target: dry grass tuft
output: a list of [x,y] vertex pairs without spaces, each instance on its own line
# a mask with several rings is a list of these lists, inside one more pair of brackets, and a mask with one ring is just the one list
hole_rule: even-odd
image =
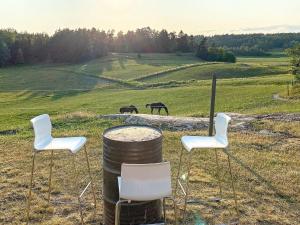
[[[289,224],[300,224],[299,206],[300,198],[300,180],[299,123],[275,122],[263,121],[255,125],[257,132],[249,133],[230,133],[231,147],[230,153],[243,162],[266,180],[262,181],[234,160],[232,162],[240,213],[239,224],[257,224],[261,225],[270,224],[284,225]],[[14,136],[0,136],[0,150],[1,154],[0,163],[0,224],[25,224],[25,213],[30,173],[31,151],[33,137],[30,128],[26,127],[23,132]],[[200,204],[193,204],[188,206],[189,219],[192,223],[195,214],[199,214],[211,224],[229,223],[236,220],[233,197],[231,192],[227,160],[227,155],[221,151],[218,151],[221,169],[221,178],[223,189],[223,200],[219,202],[214,201],[214,197],[219,197],[219,189],[217,184],[216,168],[214,151],[209,150],[195,151],[192,160],[191,194],[194,198],[199,200]],[[102,219],[102,211],[101,196],[102,190],[101,171],[102,143],[98,136],[106,127],[117,125],[106,121],[96,120],[93,114],[76,112],[54,118],[54,132],[56,136],[83,135],[88,136],[88,152],[90,157],[92,173],[96,184],[98,205],[95,218],[92,203],[92,194],[88,192],[85,199],[84,216],[86,224],[98,224]],[[49,153],[37,155],[32,207],[31,212],[31,224],[79,224],[79,215],[76,204],[69,204],[47,203],[47,191],[50,157]],[[65,152],[61,154],[56,153],[54,159],[54,173],[52,199],[55,202],[59,201],[76,202],[76,192],[72,176],[72,166],[69,153]],[[174,132],[164,131],[164,138],[163,153],[165,159],[171,161],[173,175],[176,174],[180,149],[180,137],[187,132]],[[78,168],[82,178],[86,173],[84,155],[81,151],[77,157]],[[268,129],[277,135],[267,135],[258,133],[262,129]],[[173,219],[172,211],[168,209],[168,218]],[[190,132],[191,135],[207,134],[202,132]],[[77,178],[78,182],[82,188],[85,184]]]

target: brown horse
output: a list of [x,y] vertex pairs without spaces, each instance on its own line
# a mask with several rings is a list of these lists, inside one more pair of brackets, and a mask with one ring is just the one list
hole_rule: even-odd
[[138,114],[138,110],[137,109],[134,105],[129,105],[131,106],[125,106],[120,108],[120,110],[119,110],[121,114],[125,113],[126,112],[130,112],[131,113],[136,112],[134,113]]
[[168,116],[169,114],[168,109],[165,104],[164,104],[160,102],[156,103],[146,104],[146,108],[148,108],[150,105],[151,110],[151,114],[153,114],[153,110],[156,109],[157,109],[159,114],[160,114],[161,109],[164,109]]

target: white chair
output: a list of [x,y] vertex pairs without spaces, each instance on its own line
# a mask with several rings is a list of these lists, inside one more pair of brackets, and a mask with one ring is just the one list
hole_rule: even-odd
[[[81,198],[86,190],[91,184],[94,201],[94,206],[96,210],[96,199],[95,192],[90,169],[89,159],[87,153],[85,144],[87,139],[84,137],[73,137],[57,138],[53,138],[51,134],[52,126],[49,115],[43,114],[32,119],[31,122],[34,129],[35,138],[32,158],[32,166],[29,192],[27,206],[27,225],[29,222],[29,216],[31,199],[31,195],[33,180],[35,160],[35,155],[40,152],[51,151],[51,158],[49,179],[48,188],[48,202],[50,202],[51,190],[52,171],[53,163],[53,157],[54,151],[66,150],[70,152],[73,156],[73,166],[74,178],[77,176],[75,164],[75,155],[83,146],[84,148],[88,172],[90,180],[87,185],[78,197],[79,208],[80,210],[81,223],[83,224],[83,215],[81,207]],[[74,183],[79,183],[78,181],[74,181]]]
[[[183,221],[185,221],[186,208],[188,195],[189,195],[189,179],[191,168],[191,162],[192,150],[197,149],[199,150],[204,149],[215,149],[216,162],[217,166],[217,176],[220,194],[222,198],[222,188],[219,175],[219,167],[217,149],[222,149],[225,151],[227,151],[229,147],[228,139],[227,135],[228,125],[231,119],[230,117],[223,113],[218,113],[214,121],[215,135],[210,137],[211,136],[183,136],[181,139],[182,147],[177,175],[177,180],[175,188],[175,195],[177,192],[178,183],[185,197],[184,196],[184,200]],[[186,181],[186,188],[184,188],[180,181],[180,175],[182,163],[182,158],[184,149],[189,153],[188,157],[187,176],[185,177]],[[231,180],[231,185],[234,197],[235,203],[235,209],[238,214],[237,201],[233,179],[230,160],[229,155],[227,155],[229,169]]]
[[161,163],[139,164],[127,164],[123,163],[121,167],[121,175],[118,179],[119,191],[119,200],[116,205],[115,212],[115,225],[119,225],[120,219],[121,203],[125,202],[129,203],[132,201],[151,201],[161,199],[163,199],[163,204],[164,220],[166,220],[165,199],[168,198],[172,200],[174,205],[175,220],[175,224],[177,224],[176,205],[173,197],[172,196],[171,179],[170,162],[163,162]]

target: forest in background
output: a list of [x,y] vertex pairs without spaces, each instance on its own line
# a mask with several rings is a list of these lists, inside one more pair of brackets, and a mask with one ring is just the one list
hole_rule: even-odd
[[175,53],[194,52],[199,57],[205,60],[212,61],[225,61],[234,62],[235,58],[233,54],[240,56],[267,56],[269,51],[275,49],[284,49],[289,48],[300,42],[300,33],[257,34],[227,35],[218,35],[206,37],[201,35],[189,35],[181,31],[178,33],[165,30],[158,31],[147,27],[130,31],[125,33],[121,32],[116,33],[112,30],[106,31],[94,28],[90,29],[78,29],[74,30],[66,29],[56,31],[52,36],[44,33],[34,33],[18,32],[13,29],[4,29],[0,30],[0,66],[23,64],[30,64],[44,62],[51,62],[58,63],[62,62],[73,63],[77,63],[104,56],[109,52],[130,53]]

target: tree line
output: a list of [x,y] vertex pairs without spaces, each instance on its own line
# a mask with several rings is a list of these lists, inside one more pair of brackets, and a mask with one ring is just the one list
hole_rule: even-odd
[[[290,48],[300,42],[300,33],[277,33],[275,34],[250,34],[228,35],[230,34],[222,35],[215,35],[208,38],[208,43],[209,45],[213,44],[219,47],[222,47],[231,51],[235,54],[241,56],[245,55],[254,56],[264,56],[268,55],[268,51],[275,49],[285,49]],[[198,36],[195,38],[201,40],[204,36]]]
[[17,31],[10,29],[0,30],[0,66],[29,63],[50,62],[54,62],[61,63],[59,62],[75,63],[103,56],[107,54],[108,50],[110,35],[108,32],[92,29],[83,29],[71,30],[69,29],[59,30],[52,36],[42,33],[35,34],[25,33],[18,33]]
[[12,64],[34,63],[47,61],[60,63],[58,62],[76,63],[107,55],[108,52],[121,52],[152,53],[157,52],[161,53],[182,52],[190,52],[194,51],[194,39],[192,35],[188,35],[181,31],[177,35],[174,31],[170,33],[165,30],[159,31],[147,27],[125,33],[119,32],[115,35],[114,31],[107,31],[99,30],[94,28],[90,29],[78,29],[74,30],[66,29],[56,31],[52,36],[45,34],[41,34],[19,33],[12,29],[0,30],[0,66]]
[[76,63],[107,55],[108,52],[122,52],[126,53],[130,52],[141,53],[166,53],[195,52],[196,56],[204,60],[213,61],[224,61],[235,62],[235,55],[255,55],[257,56],[266,55],[269,50],[276,48],[288,48],[300,42],[300,34],[272,34],[268,35],[260,34],[238,35],[217,35],[209,37],[188,35],[182,31],[178,33],[174,32],[169,32],[164,29],[159,31],[146,27],[124,33],[122,32],[115,33],[113,30],[105,31],[93,28],[91,29],[78,29],[74,30],[66,29],[56,31],[52,36],[44,33],[20,33],[13,29],[4,29],[0,30],[0,66],[28,63],[53,62],[56,63]]

